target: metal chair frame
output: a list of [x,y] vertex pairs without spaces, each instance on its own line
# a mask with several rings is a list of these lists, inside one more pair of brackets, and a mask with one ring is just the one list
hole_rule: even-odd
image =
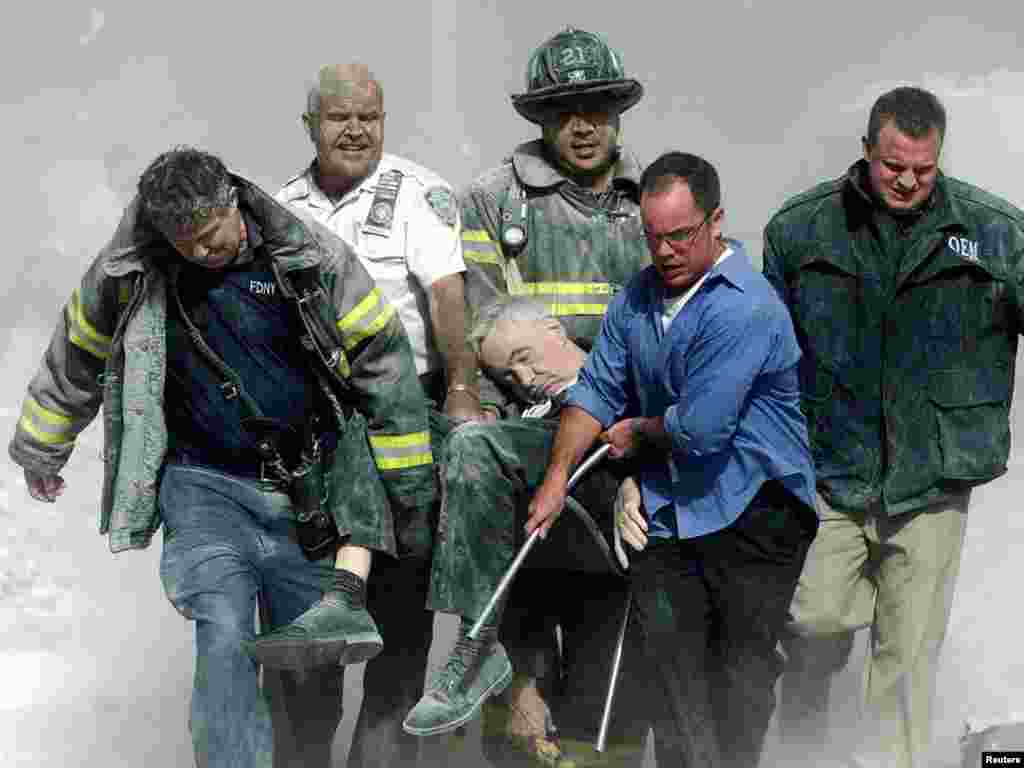
[[[632,594],[627,593],[621,622],[614,650],[608,684],[595,749],[599,754],[605,750],[616,688],[618,683],[625,639],[632,607]],[[469,637],[475,639],[483,626],[507,591],[516,575],[539,538],[539,528],[529,536],[516,555],[478,619],[469,632]],[[618,562],[604,535],[585,508],[571,496],[566,497],[566,507],[580,520],[591,535],[609,565],[609,570],[627,579],[628,575]],[[569,479],[567,486],[567,495],[589,471],[603,460],[610,449],[610,445],[602,445],[582,462]]]

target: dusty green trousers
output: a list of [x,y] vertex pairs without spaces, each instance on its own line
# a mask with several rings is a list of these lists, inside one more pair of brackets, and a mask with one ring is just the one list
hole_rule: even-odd
[[808,747],[821,752],[829,742],[827,717],[830,678],[846,664],[853,646],[853,631],[871,627],[871,648],[864,673],[856,764],[867,767],[912,768],[923,766],[930,746],[932,705],[939,657],[950,614],[963,544],[970,491],[952,499],[899,516],[885,517],[876,505],[863,510],[834,510],[818,496],[820,524],[799,579],[783,644],[788,656],[780,703],[780,723],[784,742],[806,756]]
[[[473,619],[478,618],[525,537],[522,528],[530,495],[544,478],[558,424],[557,420],[535,419],[510,419],[486,424],[465,424],[452,431],[445,442],[440,461],[441,508],[433,558],[429,606],[432,610],[453,613]],[[594,469],[572,494],[587,508],[595,519],[610,521],[610,513],[618,483],[618,476],[608,471],[612,463],[606,462],[603,469]],[[553,529],[548,541],[538,543],[530,557],[530,564],[572,570],[589,570],[571,563],[571,552],[555,551],[561,546]]]

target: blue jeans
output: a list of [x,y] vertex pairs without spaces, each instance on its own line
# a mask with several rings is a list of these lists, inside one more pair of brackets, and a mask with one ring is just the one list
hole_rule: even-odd
[[[158,501],[164,525],[164,541],[160,570],[164,589],[173,606],[186,618],[195,622],[196,660],[189,724],[198,768],[271,768],[273,743],[270,713],[259,684],[257,666],[244,651],[241,644],[254,636],[254,616],[258,595],[271,628],[290,622],[321,597],[325,577],[333,570],[333,557],[314,563],[307,561],[294,538],[291,506],[287,494],[269,489],[257,480],[236,477],[198,465],[168,464],[162,479]],[[293,736],[308,753],[295,765],[328,765],[332,738],[341,717],[342,667],[333,667],[300,677],[284,675],[275,687],[292,717]]]

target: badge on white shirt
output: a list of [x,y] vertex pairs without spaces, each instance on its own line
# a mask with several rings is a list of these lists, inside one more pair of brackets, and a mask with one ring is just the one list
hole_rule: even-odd
[[389,237],[393,225],[395,208],[403,176],[402,172],[395,168],[381,174],[376,187],[375,194],[362,229],[363,233],[370,233],[385,237]]

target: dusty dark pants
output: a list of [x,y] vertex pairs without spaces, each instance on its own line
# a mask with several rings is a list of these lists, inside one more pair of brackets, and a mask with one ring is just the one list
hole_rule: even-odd
[[631,585],[648,656],[663,706],[656,708],[653,722],[658,764],[694,768],[756,768],[775,703],[774,686],[783,666],[775,648],[816,524],[813,513],[775,483],[766,483],[738,520],[726,529],[690,540],[652,540],[644,551],[631,557]]
[[422,558],[378,558],[368,585],[368,606],[385,640],[383,651],[366,665],[364,676],[364,695],[348,761],[349,768],[416,766],[420,739],[402,731],[402,720],[423,694],[423,685],[433,628],[433,614],[425,608],[430,562]]
[[[422,739],[407,734],[402,728],[402,721],[422,696],[433,632],[434,614],[426,608],[430,574],[430,559],[428,551],[425,556],[406,555],[396,559],[381,557],[375,559],[368,585],[368,608],[385,640],[383,652],[366,664],[363,682],[364,695],[348,759],[348,768],[411,768],[417,764]],[[427,374],[420,378],[434,406],[429,412],[431,445],[435,461],[439,461],[443,444],[454,424],[436,408],[443,400],[444,377]],[[396,520],[399,551],[404,554],[402,520]],[[432,529],[436,523],[432,520],[425,523]]]

